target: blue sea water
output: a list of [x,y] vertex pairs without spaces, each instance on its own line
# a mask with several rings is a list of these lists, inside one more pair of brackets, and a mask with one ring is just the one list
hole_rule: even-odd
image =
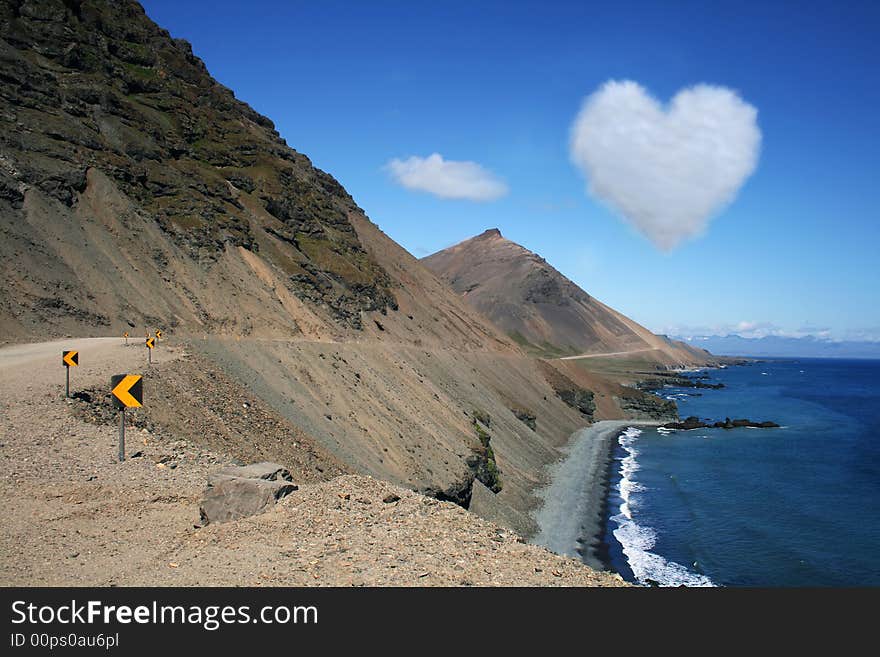
[[880,586],[880,361],[803,359],[762,362],[702,372],[727,387],[720,390],[668,388],[657,393],[677,400],[681,418],[693,415],[718,421],[726,417],[777,421],[781,429],[701,429],[668,433],[645,427],[628,429],[619,439],[612,473],[605,538],[612,568],[629,580],[664,585],[771,586]]

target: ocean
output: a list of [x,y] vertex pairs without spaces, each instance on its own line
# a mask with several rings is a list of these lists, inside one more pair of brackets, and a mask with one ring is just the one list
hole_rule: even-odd
[[676,400],[682,419],[691,415],[723,421],[725,417],[776,421],[781,429],[701,429],[671,432],[643,427],[629,427],[618,439],[611,468],[607,519],[603,538],[611,567],[629,581],[666,586],[880,586],[880,361],[793,359],[761,362],[701,372],[710,376],[708,382],[724,382],[724,389],[665,388],[656,393]]

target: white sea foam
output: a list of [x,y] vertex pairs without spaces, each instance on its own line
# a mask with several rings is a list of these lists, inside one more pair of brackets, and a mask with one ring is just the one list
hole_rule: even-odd
[[628,563],[636,578],[640,583],[647,584],[649,579],[663,586],[677,586],[681,585],[698,587],[714,586],[713,582],[707,577],[692,572],[680,564],[670,561],[650,551],[656,543],[657,535],[653,528],[640,525],[633,519],[633,512],[638,509],[639,496],[635,494],[645,490],[643,486],[635,480],[635,474],[641,469],[637,459],[639,452],[635,446],[642,431],[631,426],[620,435],[617,441],[627,454],[621,461],[620,469],[621,479],[617,487],[621,501],[620,513],[611,518],[618,526],[612,533],[620,543]]

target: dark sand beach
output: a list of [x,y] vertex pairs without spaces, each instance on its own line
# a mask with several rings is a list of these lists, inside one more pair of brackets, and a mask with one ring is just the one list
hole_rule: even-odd
[[643,421],[609,420],[598,422],[573,433],[567,457],[551,467],[550,484],[536,494],[544,502],[534,515],[539,530],[531,542],[545,547],[559,554],[580,558],[589,566],[601,570],[607,568],[600,555],[604,515],[603,511],[607,496],[609,467],[616,438],[626,427],[658,424]]

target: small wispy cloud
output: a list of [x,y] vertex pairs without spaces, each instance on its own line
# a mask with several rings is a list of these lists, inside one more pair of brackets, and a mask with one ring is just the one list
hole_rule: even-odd
[[570,154],[573,162],[584,174],[591,194],[610,206],[661,250],[667,251],[705,231],[710,219],[734,199],[742,185],[757,166],[761,141],[756,109],[741,99],[734,91],[720,86],[698,85],[680,91],[666,108],[650,96],[643,87],[633,81],[609,81],[586,99],[571,128]]
[[397,183],[408,189],[426,192],[445,199],[459,199],[483,202],[496,200],[507,194],[509,190],[505,182],[493,173],[476,162],[445,160],[438,152],[425,157],[412,156],[405,159],[393,159],[384,167]]

